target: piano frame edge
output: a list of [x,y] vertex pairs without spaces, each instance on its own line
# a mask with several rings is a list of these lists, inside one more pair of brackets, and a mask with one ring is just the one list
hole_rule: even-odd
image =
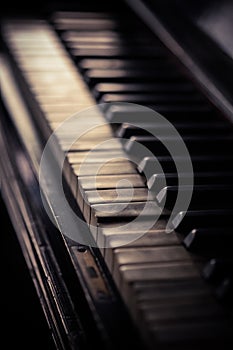
[[[3,98],[0,107],[1,120],[0,147],[2,151],[2,156],[0,160],[1,186],[2,195],[17,235],[24,256],[38,295],[43,310],[57,348],[62,349],[90,349],[97,345],[107,349],[127,348],[131,346],[137,349],[142,349],[142,341],[120,296],[100,253],[97,248],[85,247],[89,257],[86,261],[76,254],[79,248],[78,244],[68,239],[50,222],[43,206],[39,192],[38,173],[38,151],[40,155],[44,142],[36,124],[29,112],[19,88],[18,81],[16,77],[14,64],[7,54],[1,56],[0,62],[5,71],[13,80],[2,79]],[[109,291],[110,298],[100,300],[93,295],[92,282],[89,276],[84,272],[88,269],[87,260],[96,271]],[[14,102],[19,99],[25,109],[27,116],[18,109]],[[38,143],[31,146],[32,135]],[[28,133],[23,130],[23,126],[26,121]],[[10,144],[10,155],[6,146]],[[19,158],[23,168],[19,169]]]

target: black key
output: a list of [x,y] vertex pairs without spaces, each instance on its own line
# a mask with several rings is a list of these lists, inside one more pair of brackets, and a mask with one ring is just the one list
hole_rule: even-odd
[[[142,69],[145,67],[149,68],[153,68],[158,65],[166,65],[162,60],[156,59],[156,61],[153,59],[142,58],[134,59],[123,59],[121,58],[117,59],[111,58],[113,59],[95,58],[88,58],[80,61],[79,63],[79,67],[85,70],[88,69],[138,69],[138,68]],[[100,91],[105,92],[121,92],[123,85],[118,83],[113,84],[111,83],[101,83],[98,87]],[[129,92],[132,86],[138,86],[138,84],[134,85],[129,83]],[[140,91],[144,91],[141,88]],[[191,84],[187,84],[187,86]]]
[[[112,42],[106,43],[96,43],[93,39],[93,43],[89,42],[85,43],[85,42],[70,41],[66,42],[67,49],[68,48],[74,50],[84,50],[82,49],[89,50],[97,50],[97,51],[101,50],[113,52],[117,50],[116,52],[123,52],[123,58],[126,54],[126,56],[130,53],[131,53],[135,50],[141,50],[148,51],[149,55],[151,51],[154,55],[156,51],[156,55],[157,54],[162,52],[161,48],[153,47],[144,44],[139,46],[139,45],[133,43],[115,42],[117,43]],[[169,68],[172,69],[171,65]],[[163,64],[164,70],[165,68]]]
[[[189,208],[190,210],[199,209],[216,209],[233,208],[232,197],[233,199],[233,185],[196,185],[193,189],[192,199]],[[174,186],[166,186],[157,194],[156,198],[159,204],[164,204],[167,209],[171,209],[174,207],[177,197],[178,191],[184,193],[182,194],[189,193],[192,187],[188,186],[180,186],[182,187]]]
[[[126,69],[93,69],[85,72],[84,77],[87,82],[92,84],[96,84],[102,82],[133,82],[137,81],[141,79],[144,81],[173,81],[178,81],[184,79],[176,72],[167,71],[165,72],[160,70],[155,69],[151,70],[133,69],[128,70]],[[154,99],[154,102],[150,102],[156,104],[156,99]]]
[[180,94],[173,94],[161,93],[157,92],[159,93],[155,93],[127,94],[105,94],[101,97],[99,101],[100,103],[117,102],[126,102],[147,105],[149,105],[153,103],[159,103],[174,104],[183,102],[186,103],[191,102],[193,103],[198,102],[198,103],[202,101],[203,100],[200,96],[196,95]]
[[55,18],[53,21],[54,27],[58,30],[68,31],[72,30],[85,31],[103,31],[101,30],[108,31],[115,31],[124,29],[127,32],[131,27],[131,25],[134,26],[138,23],[134,20],[130,19],[127,20],[129,21],[117,21],[113,19],[107,18],[83,18],[81,17],[77,19],[78,18],[66,17],[62,17],[58,18]]
[[[101,58],[87,58],[82,59],[79,63],[79,67],[84,70],[91,69],[149,69],[154,69],[156,68],[165,69],[167,66],[170,70],[172,67],[168,59],[163,58],[159,57],[149,58],[151,57],[133,58],[128,57],[122,58],[114,58],[107,58],[109,59]],[[186,82],[188,90],[194,91],[195,89],[190,83]],[[136,86],[137,85],[143,85],[143,82],[137,82]],[[106,82],[103,89],[106,90],[107,84]],[[117,91],[114,92],[121,92],[116,85]],[[111,92],[108,90],[104,92]],[[128,85],[130,89],[130,84],[128,84]],[[143,89],[139,90],[143,92]]]
[[[203,154],[210,154],[211,152],[215,153],[222,154],[224,149],[225,154],[232,153],[233,140],[231,136],[219,136],[214,139],[210,137],[206,136],[193,136],[191,137],[184,137],[183,140],[190,153],[194,155]],[[141,152],[140,156],[144,153],[145,157],[150,155],[147,150],[151,151],[155,156],[165,155],[169,153],[168,152],[163,143],[171,146],[169,147],[174,148],[179,141],[176,137],[162,137],[161,141],[154,137],[150,137],[136,136],[137,137],[132,137],[125,143],[124,147],[127,153],[134,155],[138,153],[139,148],[137,144],[138,143],[144,146],[145,148],[144,152]],[[176,151],[177,155],[183,155],[178,153]]]
[[216,290],[215,294],[218,299],[225,304],[233,306],[232,305],[233,303],[232,294],[233,296],[233,278],[231,277],[227,277],[229,278],[225,278]]
[[[213,184],[211,185],[232,184],[233,182],[233,172],[205,172],[201,173],[194,173],[194,185],[208,185]],[[176,173],[169,173],[165,174],[155,174],[148,180],[147,185],[150,190],[156,195],[161,191],[165,183],[168,186],[178,186],[178,174]],[[180,173],[179,178],[182,182],[182,185],[189,185],[191,180],[193,177],[193,173]]]
[[[155,92],[164,93],[164,92],[174,94],[179,92],[186,95],[195,92],[195,90],[190,84],[186,83],[169,82],[163,83],[164,82],[158,83],[112,83],[100,83],[94,86],[93,92],[96,98],[100,98],[103,94],[110,93],[133,93],[139,94],[147,92],[151,93]],[[97,66],[89,68],[101,68],[117,69],[121,68],[125,69],[130,68],[141,68],[141,66],[137,64],[133,65],[130,60],[125,61],[121,60],[105,60],[109,63],[106,67],[102,66],[96,62]],[[151,66],[153,69],[155,66],[155,62],[146,61],[142,61],[147,68]],[[85,66],[84,62],[89,60],[84,60],[80,62],[81,69],[87,67],[87,62]],[[120,61],[118,66],[116,61]],[[97,59],[92,61],[98,61]],[[156,62],[156,67],[158,64]],[[122,63],[122,65],[119,64]]]
[[223,279],[233,275],[233,261],[228,259],[211,259],[206,265],[203,270],[202,274],[204,278],[210,282],[214,283],[218,283],[223,280]]
[[192,230],[184,239],[183,243],[188,250],[202,252],[208,252],[208,254],[216,254],[220,255],[225,254],[232,254],[233,235],[231,226],[227,227],[211,228],[200,228]]
[[185,212],[182,211],[177,214],[172,221],[172,229],[176,229],[176,231],[182,233],[187,234],[196,227],[209,228],[215,228],[225,226],[232,226],[232,220],[233,210],[226,209],[228,210],[197,210]]
[[179,122],[177,121],[188,122],[194,121],[209,122],[214,123],[217,119],[216,115],[212,112],[208,106],[200,105],[196,105],[195,107],[191,105],[167,105],[163,104],[159,105],[152,105],[148,108],[143,107],[139,106],[128,106],[111,103],[105,114],[106,117],[109,122],[122,124],[123,123],[136,123],[140,125],[142,122],[147,123],[151,123],[157,120],[153,111],[155,111],[161,114],[165,117],[171,122]]
[[[192,156],[192,162],[194,173],[214,171],[220,172],[223,171],[231,172],[233,169],[233,155],[217,155],[215,156],[211,155],[205,156]],[[180,167],[184,166],[187,162],[187,158],[183,157],[179,157],[173,158],[170,156],[160,156],[156,158],[162,167],[164,172],[167,173],[172,172],[176,173],[177,170],[174,161]],[[145,173],[149,177],[159,172],[159,170],[156,165],[154,157],[146,157],[142,159],[138,166],[138,171],[141,173]]]
[[140,50],[139,51],[137,47],[131,49],[123,48],[118,48],[116,47],[115,49],[101,48],[92,48],[72,49],[70,50],[72,55],[78,59],[87,58],[107,58],[105,57],[112,58],[126,58],[144,57],[142,58],[151,57],[163,57],[164,53],[161,49],[157,49],[155,48],[149,47],[148,46],[146,50]]
[[[142,33],[140,37],[136,37],[132,38],[131,32],[124,33],[119,31],[107,30],[92,31],[87,29],[83,31],[75,30],[70,30],[61,32],[61,36],[64,41],[68,41],[87,42],[89,41],[90,43],[95,42],[100,43],[104,41],[111,43],[112,42],[120,42],[124,43],[129,42],[132,44],[142,44],[147,45],[153,43],[153,45],[157,47],[162,46],[158,41],[154,42],[154,36],[147,35],[146,33]],[[169,58],[165,58],[165,61],[170,59]]]
[[81,18],[88,19],[107,19],[112,18],[114,17],[114,13],[106,12],[89,12],[91,11],[86,12],[66,11],[57,11],[52,15],[51,20],[54,21],[58,21],[64,19],[76,19],[76,20]]
[[[229,127],[228,123],[223,123],[217,122],[212,124],[208,123],[193,122],[187,123],[178,122],[174,122],[173,125],[181,135],[206,135],[214,137],[217,135],[224,133],[225,134],[232,133],[233,131]],[[121,125],[121,126],[117,131],[117,136],[123,138],[129,138],[132,136],[151,136],[148,131],[152,132],[152,135],[156,134],[161,135],[165,135],[169,134],[169,126],[162,123],[158,123],[142,123],[139,127],[129,124],[125,123]]]

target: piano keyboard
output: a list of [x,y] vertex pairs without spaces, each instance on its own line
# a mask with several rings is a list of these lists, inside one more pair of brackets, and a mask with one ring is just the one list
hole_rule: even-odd
[[[232,127],[210,104],[182,69],[175,64],[164,46],[147,29],[144,25],[130,14],[126,17],[115,14],[80,12],[60,12],[53,15],[50,23],[40,20],[31,21],[21,20],[4,22],[3,37],[28,93],[27,103],[36,111],[33,116],[37,123],[46,125],[45,139],[72,115],[81,112],[79,130],[71,130],[68,123],[56,134],[60,149],[66,153],[64,175],[79,206],[118,288],[120,293],[148,347],[152,349],[156,346],[160,349],[180,348],[197,349],[231,340],[231,332],[228,322],[229,314],[222,304],[229,305],[229,296],[232,289],[232,220],[233,208],[232,204],[233,184]],[[135,105],[125,106],[122,102],[140,104],[154,109],[172,122],[182,136],[192,157],[195,177],[194,192],[189,210],[174,232],[165,234],[166,223],[178,192],[177,176],[173,160],[159,148],[157,140],[145,131],[149,123],[146,119],[141,122],[141,129],[130,124],[136,118],[138,110]],[[157,157],[166,175],[152,173],[154,157],[137,159],[136,164],[129,159],[136,142],[143,144]],[[148,232],[137,239],[143,231],[143,225],[160,213],[159,203],[166,197],[165,208],[160,219]],[[152,204],[144,216],[143,224],[139,226],[131,221],[139,215],[148,200]],[[107,103],[104,110],[99,109],[82,118],[82,111],[97,103]],[[162,125],[149,125],[156,130],[160,130],[166,139],[166,128]],[[87,154],[93,150],[83,173],[81,165]],[[116,184],[120,181],[122,185],[120,189],[120,203],[117,202]],[[70,139],[76,133],[78,141],[70,147]],[[111,211],[126,206],[119,216]],[[182,177],[189,184],[190,174],[183,173]],[[104,164],[96,178],[95,167]],[[107,147],[103,144],[93,151],[94,147],[109,139]],[[85,130],[93,126],[97,127],[84,135]],[[134,187],[134,193],[132,198],[129,183]],[[179,163],[185,163],[186,159],[180,156]],[[176,221],[183,216],[181,212],[176,215]],[[150,174],[150,179],[146,181],[144,173]],[[182,191],[188,191],[188,186],[183,186]],[[96,197],[95,187],[99,192],[100,197]],[[163,187],[164,176],[168,185]],[[124,116],[127,122],[119,123]],[[105,163],[110,155],[112,162]],[[123,227],[127,223],[127,232]],[[129,141],[122,143],[123,138]]]

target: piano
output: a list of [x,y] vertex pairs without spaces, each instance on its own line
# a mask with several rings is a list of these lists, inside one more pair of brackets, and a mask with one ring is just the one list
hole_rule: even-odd
[[159,349],[232,349],[233,233],[232,219],[233,211],[233,105],[232,82],[233,71],[232,20],[233,6],[231,1],[198,1],[168,0],[78,1],[72,2],[43,2],[25,7],[24,3],[1,14],[1,64],[0,149],[1,191],[40,301],[50,331],[57,349]]

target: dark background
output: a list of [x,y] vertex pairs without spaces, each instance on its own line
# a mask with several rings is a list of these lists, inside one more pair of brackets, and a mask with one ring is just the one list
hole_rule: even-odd
[[1,305],[0,306],[3,329],[1,329],[1,345],[5,344],[4,348],[8,349],[39,350],[54,350],[55,348],[41,307],[32,281],[30,276],[16,236],[3,201],[0,195],[1,239],[1,299]]
[[28,0],[21,0],[15,3],[14,1],[10,0],[6,2],[3,5],[0,13],[0,17],[5,17],[6,15],[15,16],[13,15],[19,16],[19,15],[24,17],[28,15],[39,16],[37,17],[51,14],[51,12],[58,10],[70,10],[68,11],[77,10],[82,10],[86,11],[90,10],[91,12],[97,10],[101,11],[118,9],[119,10],[120,3],[125,3],[124,0],[113,1],[115,0],[66,0],[68,1],[60,0],[43,0],[31,2],[28,3]]

